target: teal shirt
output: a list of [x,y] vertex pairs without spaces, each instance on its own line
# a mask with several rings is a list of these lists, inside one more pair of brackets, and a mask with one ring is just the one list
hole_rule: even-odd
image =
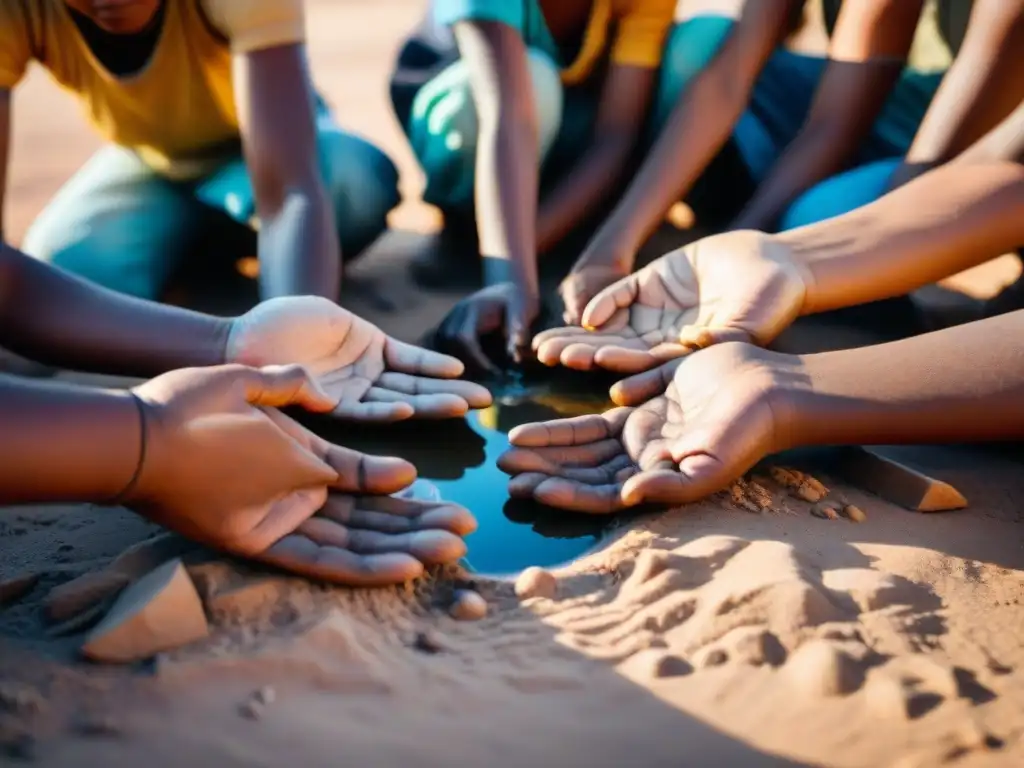
[[485,21],[502,23],[517,30],[528,47],[539,50],[551,57],[553,61],[562,64],[562,56],[548,28],[541,9],[537,0],[433,0],[433,11],[435,19],[439,24],[449,26],[461,21]]

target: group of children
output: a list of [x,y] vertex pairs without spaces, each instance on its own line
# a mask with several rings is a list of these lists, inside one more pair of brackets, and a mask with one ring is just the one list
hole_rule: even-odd
[[[788,356],[763,349],[798,316],[890,298],[1024,244],[1024,0],[821,0],[830,40],[827,57],[800,54],[783,45],[804,18],[805,0],[746,0],[736,18],[698,13],[677,22],[676,0],[437,0],[398,53],[390,89],[395,112],[426,178],[424,198],[442,210],[448,230],[476,243],[484,286],[452,309],[439,336],[465,362],[492,369],[480,339],[497,331],[515,361],[534,351],[542,362],[628,374],[612,393],[623,406],[606,414],[520,427],[503,462],[514,494],[577,510],[610,511],[645,501],[682,503],[717,490],[770,452],[799,445],[1020,438],[1024,433],[1024,356],[1014,339],[1024,328],[1023,312],[880,346],[820,355]],[[305,56],[303,0],[0,0],[0,166],[5,168],[13,89],[34,60],[79,100],[107,143],[59,192],[25,237],[24,252],[0,250],[0,346],[58,366],[157,377],[125,393],[0,378],[0,498],[8,502],[71,500],[121,504],[211,546],[345,583],[392,583],[462,556],[472,517],[460,507],[392,496],[414,480],[413,466],[328,444],[276,409],[291,405],[362,421],[457,416],[491,401],[486,389],[461,380],[461,361],[396,341],[337,305],[344,264],[377,238],[398,198],[396,168],[379,149],[341,129],[314,88]],[[259,244],[261,305],[237,319],[220,319],[155,303],[199,236],[216,226],[251,228]],[[593,233],[560,288],[568,326],[532,336],[541,304],[537,260],[578,232]],[[683,200],[702,226],[721,231],[634,272],[637,252],[674,203]],[[948,69],[912,67],[911,48],[932,20]],[[440,253],[443,268],[460,255]]]

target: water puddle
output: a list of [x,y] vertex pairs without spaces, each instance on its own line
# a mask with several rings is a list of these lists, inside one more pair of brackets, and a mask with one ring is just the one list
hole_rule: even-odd
[[493,407],[469,415],[466,419],[440,422],[412,421],[379,428],[315,425],[315,429],[327,439],[370,453],[396,455],[416,464],[420,478],[435,486],[441,498],[461,504],[472,511],[480,524],[478,530],[467,538],[469,551],[464,566],[473,571],[491,574],[515,573],[531,565],[552,567],[572,560],[596,546],[611,521],[608,517],[573,514],[528,501],[510,499],[507,491],[508,477],[495,466],[498,458],[508,447],[508,432],[518,424],[604,411],[608,406],[608,383],[601,377],[566,374],[535,383],[516,378],[490,387],[496,398]]

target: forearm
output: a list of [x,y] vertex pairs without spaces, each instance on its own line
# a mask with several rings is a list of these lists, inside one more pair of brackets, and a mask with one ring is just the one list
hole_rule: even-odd
[[89,371],[141,376],[153,376],[176,368],[221,364],[231,321],[178,308],[140,300],[110,291],[31,258],[10,247],[2,246],[0,250],[0,345],[27,357],[56,366]]
[[0,504],[43,502],[104,502],[114,499],[130,482],[139,463],[142,438],[139,411],[129,393],[63,386],[52,383],[30,382],[0,375],[0,456]]
[[285,296],[314,295],[338,301],[341,287],[341,257],[334,217],[319,179],[313,179],[301,189],[285,191],[270,216],[263,218],[259,235],[260,281],[261,299]]
[[790,374],[773,404],[780,447],[819,445],[938,443],[1010,440],[1024,437],[1024,312],[1018,312],[888,344],[781,360],[777,364]]
[[536,125],[531,116],[517,117],[500,109],[481,117],[476,173],[476,204],[481,253],[485,260],[485,281],[490,284],[510,279],[523,289],[533,294],[538,291],[536,255],[536,225],[538,180],[539,170],[533,158],[538,157]]
[[674,111],[616,209],[598,233],[598,238],[606,234],[620,241],[626,241],[632,250],[637,250],[662,221],[669,208],[685,196],[726,142],[747,103],[755,76],[746,80],[725,69],[718,71],[712,66],[698,75]]
[[542,202],[537,219],[537,251],[543,253],[553,247],[581,223],[596,207],[605,202],[614,186],[621,181],[634,146],[633,136],[613,136],[597,142],[564,179]]
[[1005,253],[1024,243],[1024,167],[1013,163],[942,166],[871,204],[840,217],[773,236],[773,240],[806,269],[808,286],[802,313],[810,314],[900,295]]

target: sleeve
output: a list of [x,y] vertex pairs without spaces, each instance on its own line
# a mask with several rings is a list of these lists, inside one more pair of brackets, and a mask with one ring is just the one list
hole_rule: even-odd
[[0,89],[11,89],[22,79],[32,58],[32,31],[25,4],[20,0],[0,0]]
[[619,19],[616,37],[612,47],[611,60],[617,64],[647,68],[657,68],[661,62],[666,39],[674,20],[676,0],[633,0]]
[[524,28],[525,20],[522,0],[434,0],[433,7],[434,19],[438,24],[449,26],[461,21],[485,21],[500,22],[519,30]]
[[229,42],[232,52],[243,53],[284,45],[305,42],[305,26],[304,0],[200,0],[202,8],[210,22]]

